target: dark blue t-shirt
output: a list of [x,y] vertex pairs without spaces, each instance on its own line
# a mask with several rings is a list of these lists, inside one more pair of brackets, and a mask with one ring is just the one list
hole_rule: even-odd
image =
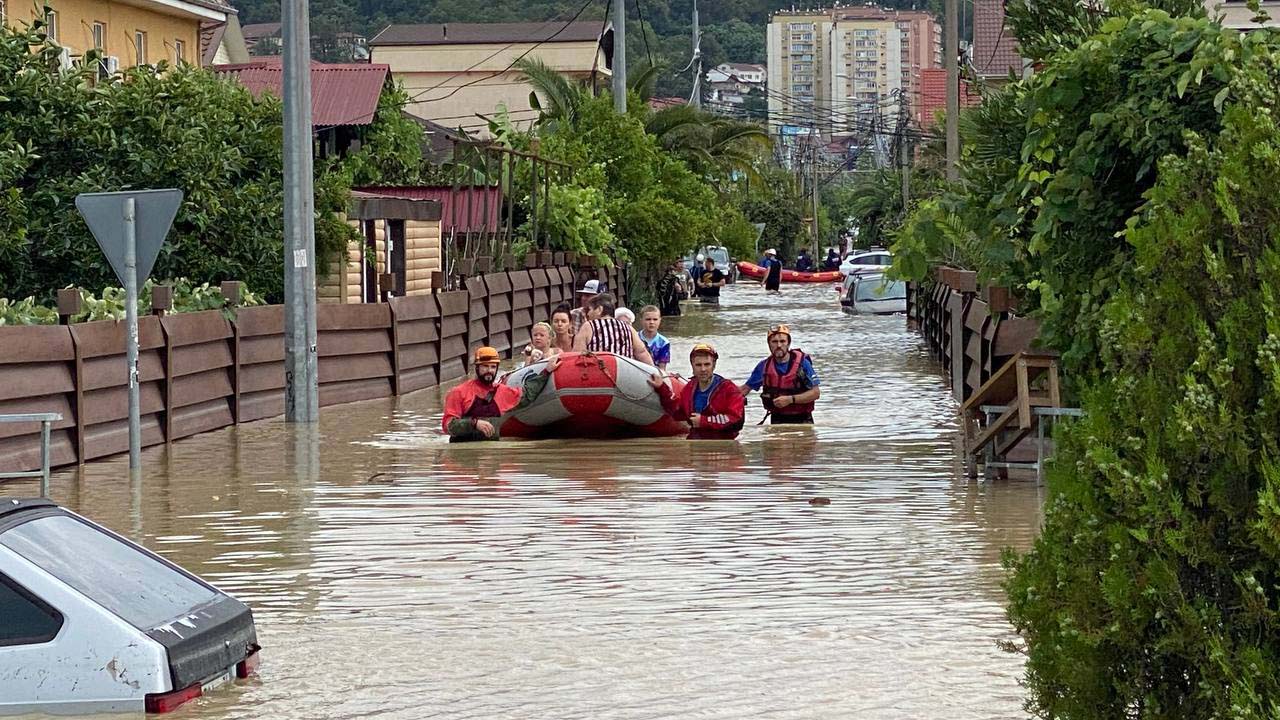
[[697,385],[695,379],[695,390],[693,400],[693,412],[697,414],[703,414],[711,397],[718,385],[721,378],[715,375],[705,392]]

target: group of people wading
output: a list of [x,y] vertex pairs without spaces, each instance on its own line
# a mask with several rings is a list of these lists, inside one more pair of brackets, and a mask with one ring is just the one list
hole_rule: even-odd
[[524,350],[524,364],[547,362],[540,372],[527,374],[519,387],[508,386],[499,380],[500,355],[494,347],[479,347],[473,355],[474,376],[448,392],[442,424],[451,441],[498,440],[501,417],[534,401],[559,367],[562,352],[611,353],[656,367],[649,380],[667,413],[677,421],[689,423],[689,439],[735,439],[745,423],[746,396],[760,390],[767,416],[775,424],[813,424],[813,409],[820,396],[820,381],[809,356],[792,346],[791,330],[786,324],[773,325],[766,334],[770,355],[756,365],[750,377],[741,386],[715,372],[720,355],[712,345],[699,342],[688,355],[693,377],[676,396],[663,375],[670,360],[670,343],[659,332],[662,314],[652,305],[641,309],[642,332],[632,326],[635,316],[628,309],[617,307],[616,297],[602,290],[598,280],[588,280],[578,292],[579,308],[560,306],[553,313],[549,323],[538,323],[532,330],[530,344]]

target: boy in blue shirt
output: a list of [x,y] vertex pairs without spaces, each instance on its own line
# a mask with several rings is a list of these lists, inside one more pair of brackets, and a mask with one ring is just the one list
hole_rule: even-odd
[[641,312],[641,319],[642,331],[638,334],[647,347],[655,365],[664,374],[670,361],[671,350],[669,341],[658,332],[661,322],[661,314],[659,308],[653,305],[646,305]]

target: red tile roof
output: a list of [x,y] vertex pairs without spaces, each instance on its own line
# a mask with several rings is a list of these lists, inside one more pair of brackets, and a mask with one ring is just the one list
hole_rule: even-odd
[[647,103],[651,109],[660,110],[676,106],[687,104],[687,99],[676,97],[653,97],[648,100]]
[[978,75],[985,78],[1006,77],[1012,72],[1016,75],[1021,75],[1023,66],[1022,59],[1018,53],[1017,40],[1004,24],[1005,17],[1003,0],[974,0],[972,61]]
[[[926,127],[933,125],[939,112],[946,110],[947,74],[945,69],[927,68],[921,70],[921,90],[919,106],[919,117],[921,124]],[[976,106],[981,103],[981,97],[963,77],[960,81],[960,108]]]
[[[389,65],[364,63],[352,64],[326,64],[313,62],[311,66],[312,100],[312,125],[319,127],[371,124],[377,107],[378,100],[390,74]],[[266,91],[281,97],[283,84],[282,57],[268,57],[249,63],[230,65],[217,65],[212,68],[219,76],[236,78],[257,97]]]

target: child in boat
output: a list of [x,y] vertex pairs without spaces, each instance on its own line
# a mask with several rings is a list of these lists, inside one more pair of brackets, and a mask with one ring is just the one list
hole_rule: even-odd
[[535,324],[531,332],[531,341],[523,350],[524,360],[521,367],[536,363],[559,354],[560,350],[552,345],[552,328],[547,322],[540,322]]
[[662,316],[659,308],[653,305],[648,305],[641,309],[641,327],[640,338],[648,348],[655,365],[661,372],[666,373],[670,359],[671,351],[669,341],[659,333]]

